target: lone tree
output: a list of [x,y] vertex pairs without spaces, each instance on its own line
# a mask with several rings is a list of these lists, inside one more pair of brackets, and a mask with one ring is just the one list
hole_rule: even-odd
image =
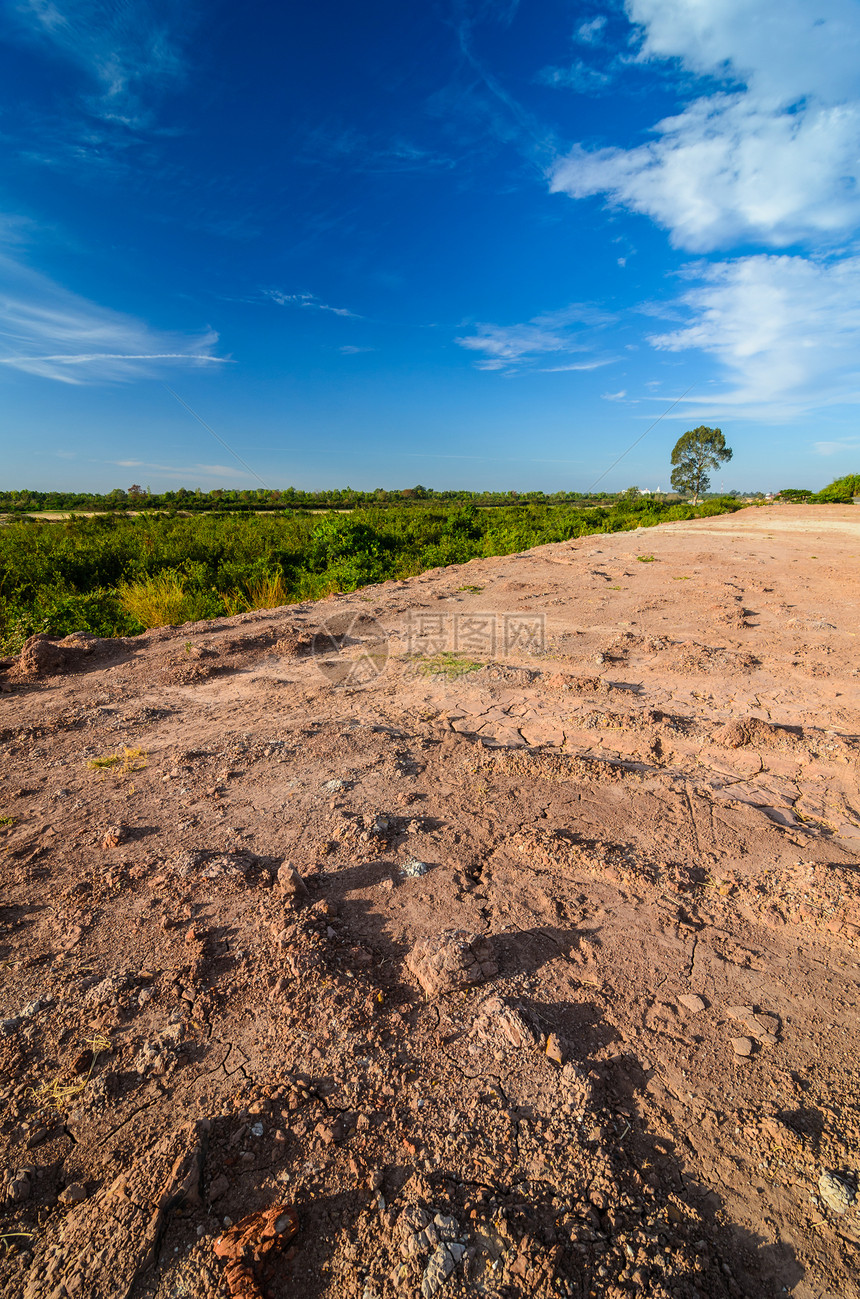
[[671,455],[671,463],[674,467],[671,474],[671,485],[676,491],[693,494],[693,504],[697,503],[700,495],[707,491],[710,483],[709,472],[732,459],[732,450],[726,446],[725,439],[720,429],[701,426],[687,432],[677,441]]

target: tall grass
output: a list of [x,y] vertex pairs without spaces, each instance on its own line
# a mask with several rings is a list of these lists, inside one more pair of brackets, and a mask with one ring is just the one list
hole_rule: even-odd
[[149,576],[134,582],[121,582],[116,590],[120,607],[138,621],[146,629],[193,621],[206,617],[205,601],[199,592],[186,591],[183,579],[173,572],[165,571],[153,576]]

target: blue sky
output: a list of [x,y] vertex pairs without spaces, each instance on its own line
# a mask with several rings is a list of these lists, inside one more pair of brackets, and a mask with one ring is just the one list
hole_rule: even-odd
[[[604,487],[668,487],[670,447],[683,430],[703,423],[721,426],[736,454],[715,487],[817,486],[860,467],[860,3],[855,0],[653,0],[569,4],[563,0],[461,0],[239,4],[124,0],[9,0],[0,19],[0,419],[3,487],[228,486],[403,486],[586,489],[674,402],[674,407],[606,479]],[[173,398],[169,386],[214,429],[249,471]]]

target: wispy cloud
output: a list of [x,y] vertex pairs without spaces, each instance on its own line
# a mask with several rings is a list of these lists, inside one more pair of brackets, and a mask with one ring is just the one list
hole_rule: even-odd
[[813,444],[813,448],[816,453],[823,456],[829,456],[845,452],[853,452],[860,448],[860,438],[845,438],[834,441],[818,441]]
[[254,476],[234,466],[199,463],[185,466],[148,462],[139,459],[129,458],[106,461],[102,462],[122,468],[152,470],[169,477],[184,479],[195,478],[242,479]]
[[367,346],[345,345],[339,348],[340,352],[345,355],[356,355],[375,351],[375,347]]
[[[481,323],[474,325],[474,333],[460,336],[455,340],[460,347],[481,354],[476,366],[481,370],[510,372],[533,363],[536,358],[550,354],[564,354],[593,351],[596,345],[594,332],[611,321],[612,317],[586,304],[573,304],[565,309],[536,316],[526,323],[509,326]],[[592,359],[578,368],[590,368],[609,363],[609,359]]]
[[573,363],[539,368],[541,373],[555,373],[571,371],[591,371],[616,362],[619,358],[611,356],[609,357],[578,363]]
[[88,74],[92,87],[85,97],[85,107],[94,116],[135,128],[150,124],[152,99],[184,75],[184,59],[180,49],[179,30],[191,11],[159,0],[136,0],[115,5],[104,0],[20,0],[12,12],[17,17],[19,33],[44,43]]
[[599,15],[580,24],[576,30],[575,36],[578,41],[587,44],[594,44],[602,39],[607,23],[606,15]]
[[582,93],[593,93],[608,85],[612,78],[608,73],[592,67],[581,60],[577,60],[569,66],[549,66],[542,69],[537,75],[537,80],[540,84],[572,90]]
[[359,319],[363,318],[357,313],[345,308],[332,306],[321,301],[316,295],[308,293],[286,293],[277,289],[267,289],[263,290],[265,297],[280,305],[289,306],[297,306],[303,308],[332,313],[338,316]]
[[219,336],[211,329],[194,336],[154,329],[134,317],[98,305],[77,295],[11,257],[0,255],[0,366],[37,376],[76,385],[108,381],[127,381],[154,372],[163,365],[195,365],[224,364],[227,359],[212,353]]

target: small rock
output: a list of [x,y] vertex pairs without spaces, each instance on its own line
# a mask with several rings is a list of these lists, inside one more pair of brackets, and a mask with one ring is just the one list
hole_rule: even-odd
[[563,1063],[563,1058],[561,1046],[557,1037],[554,1033],[550,1033],[547,1039],[546,1050],[546,1054],[549,1059],[560,1065]]
[[[430,1258],[422,1280],[421,1291],[422,1299],[433,1299],[455,1267],[458,1259],[455,1255],[456,1245],[439,1244],[434,1251]],[[460,1246],[457,1252],[461,1258],[465,1247]]]
[[695,994],[680,994],[677,999],[679,1003],[693,1014],[698,1014],[706,1009],[706,1003],[703,998]]
[[401,878],[418,878],[423,876],[429,872],[432,868],[430,864],[419,860],[413,857],[401,866],[400,871]]
[[531,1049],[537,1044],[538,1034],[526,1018],[521,1007],[511,999],[506,1000],[497,996],[491,996],[482,1002],[475,1017],[473,1029],[478,1037],[490,1043],[513,1047],[517,1049]]
[[830,1210],[841,1216],[856,1203],[858,1187],[856,1175],[843,1172],[825,1171],[819,1176],[818,1185],[821,1198]]
[[745,1036],[741,1036],[731,1039],[731,1046],[736,1056],[744,1058],[751,1056],[754,1048],[754,1044],[751,1038]]
[[117,847],[126,841],[129,836],[129,831],[127,826],[121,823],[118,823],[108,827],[101,840],[101,847],[106,850]]
[[84,1185],[78,1182],[74,1182],[68,1186],[59,1194],[58,1198],[60,1203],[67,1206],[72,1206],[80,1203],[87,1199],[88,1194]]
[[309,892],[304,880],[289,862],[284,862],[279,869],[277,876],[277,888],[283,896],[295,904],[301,903],[309,897]]
[[493,956],[491,941],[487,936],[468,933],[462,930],[448,930],[439,935],[419,940],[407,957],[406,966],[417,979],[426,993],[431,996],[481,983],[498,973],[498,967]]
[[220,1174],[212,1180],[209,1190],[208,1201],[210,1205],[214,1203],[226,1193],[230,1188],[230,1181],[224,1174]]
[[12,1174],[7,1185],[7,1192],[10,1199],[17,1204],[28,1200],[32,1192],[32,1181],[29,1173],[24,1170],[21,1170]]

